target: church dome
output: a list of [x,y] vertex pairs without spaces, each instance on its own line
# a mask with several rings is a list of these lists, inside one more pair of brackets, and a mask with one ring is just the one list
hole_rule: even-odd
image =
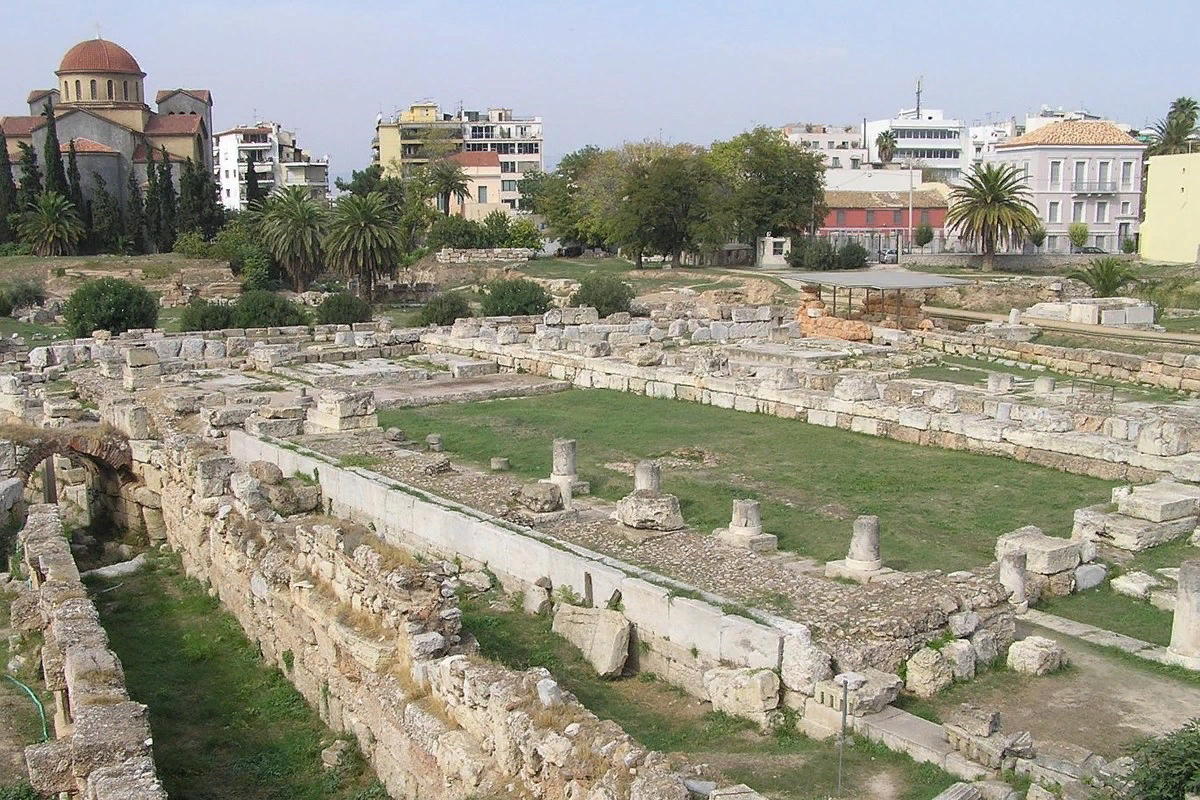
[[145,76],[138,63],[128,51],[113,42],[97,38],[81,42],[70,49],[64,56],[59,67],[58,74],[83,72],[84,73],[105,73],[132,74],[140,77]]

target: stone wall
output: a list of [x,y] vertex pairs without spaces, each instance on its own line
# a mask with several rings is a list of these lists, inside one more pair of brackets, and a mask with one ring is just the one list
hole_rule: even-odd
[[526,248],[507,248],[463,249],[443,248],[436,255],[437,263],[446,264],[512,263],[525,263],[534,257],[536,251]]
[[55,696],[54,740],[25,748],[32,785],[40,792],[81,794],[92,800],[165,800],[166,795],[156,777],[147,707],[128,698],[121,662],[109,648],[107,635],[81,581],[55,505],[32,505],[19,540],[23,548],[23,564],[33,589],[20,594],[12,605],[14,627],[20,630],[40,630],[43,636],[42,665],[47,687]]
[[[1000,272],[1022,272],[1033,273],[1086,267],[1099,256],[1091,254],[1047,253],[1021,254],[1002,254],[995,255],[995,271]],[[934,254],[914,253],[901,255],[900,261],[904,266],[918,270],[922,267],[951,267],[981,269],[983,265],[983,256],[978,254],[960,253],[946,253]],[[1127,262],[1137,261],[1137,256],[1133,254],[1110,254],[1106,256]]]

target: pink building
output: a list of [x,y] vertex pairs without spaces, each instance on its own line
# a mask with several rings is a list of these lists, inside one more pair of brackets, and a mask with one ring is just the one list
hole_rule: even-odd
[[1111,122],[1068,120],[1043,126],[1023,135],[998,143],[994,152],[987,155],[985,161],[1011,164],[1024,172],[1031,197],[1047,231],[1044,252],[1069,252],[1071,248],[1067,234],[1069,226],[1076,222],[1087,223],[1089,230],[1088,245],[1110,252],[1120,252],[1123,241],[1136,238],[1140,212],[1143,144]]

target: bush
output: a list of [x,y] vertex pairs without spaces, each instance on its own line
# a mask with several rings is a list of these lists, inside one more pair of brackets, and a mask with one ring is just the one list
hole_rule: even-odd
[[1121,248],[1123,253],[1128,254],[1133,254],[1137,252],[1137,242],[1132,238],[1126,238],[1122,241]]
[[113,278],[100,278],[86,283],[74,291],[65,304],[63,312],[68,333],[75,338],[88,337],[95,330],[105,330],[118,334],[134,328],[154,328],[158,317],[158,301],[148,290],[125,280]]
[[450,292],[438,296],[429,301],[421,310],[417,320],[418,326],[439,325],[451,325],[456,319],[472,316],[467,299],[462,295],[456,292]]
[[528,279],[519,278],[493,281],[485,286],[482,304],[484,316],[510,316],[543,314],[549,307],[549,297],[540,285]]
[[14,309],[13,305],[6,292],[0,291],[0,317],[7,317],[11,316]]
[[1130,749],[1135,765],[1130,777],[1134,790],[1131,794],[1141,800],[1175,800],[1200,791],[1200,717],[1190,721],[1177,731],[1162,737],[1138,740]]
[[792,247],[788,257],[789,263],[793,268],[812,271],[824,271],[835,267],[835,251],[833,247],[827,240],[819,238],[798,238],[793,240]]
[[581,280],[579,288],[569,301],[572,306],[588,306],[595,307],[601,317],[620,312],[627,312],[635,293],[631,286],[615,276],[601,275],[588,275]]
[[32,255],[32,248],[26,244],[18,242],[9,242],[7,243],[0,243],[0,257],[17,256],[25,256]]
[[1076,222],[1070,224],[1068,228],[1068,238],[1072,247],[1077,249],[1085,246],[1089,235],[1089,228],[1087,224],[1082,222]]
[[321,304],[317,313],[317,323],[322,324],[350,324],[370,321],[372,317],[371,305],[365,300],[349,293],[340,292],[328,296]]
[[916,229],[914,233],[914,243],[918,246],[923,248],[932,242],[934,238],[934,231],[931,225],[927,223],[921,223]]
[[1047,234],[1045,228],[1039,225],[1030,231],[1028,235],[1029,241],[1033,244],[1035,248],[1040,248],[1044,244]]
[[20,784],[0,786],[0,800],[42,800],[43,796],[36,792],[29,783],[20,783]]
[[180,329],[185,332],[222,330],[235,327],[233,323],[234,309],[233,305],[209,302],[198,298],[190,303],[183,311],[179,320]]
[[241,263],[241,274],[243,291],[262,291],[267,289],[270,284],[270,262],[265,253],[257,250],[252,250],[245,254]]
[[511,222],[508,231],[508,237],[505,246],[513,248],[527,248],[539,252],[543,246],[543,236],[531,220],[524,218],[519,218]]
[[214,247],[198,231],[188,231],[177,236],[173,246],[173,252],[191,258],[211,258]]
[[267,291],[258,290],[245,292],[234,305],[232,327],[243,328],[279,327],[309,324],[309,317],[305,309],[298,304],[290,301],[280,295]]
[[855,242],[851,242],[842,247],[837,254],[837,265],[839,269],[859,269],[865,267],[867,261],[868,253],[865,247]]
[[426,247],[434,253],[443,248],[466,249],[488,247],[488,233],[483,226],[476,222],[457,215],[443,215],[436,220],[431,227],[426,242]]
[[27,280],[17,280],[3,287],[3,292],[8,298],[14,308],[26,308],[43,304],[46,299],[46,291],[41,281]]

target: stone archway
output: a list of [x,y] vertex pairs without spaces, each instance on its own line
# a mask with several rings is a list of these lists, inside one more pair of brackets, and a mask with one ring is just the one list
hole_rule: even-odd
[[50,429],[25,428],[18,430],[9,426],[0,430],[0,438],[10,439],[17,447],[15,477],[21,478],[23,484],[45,460],[53,455],[80,456],[114,472],[132,475],[132,452],[127,438],[106,425],[86,428]]

